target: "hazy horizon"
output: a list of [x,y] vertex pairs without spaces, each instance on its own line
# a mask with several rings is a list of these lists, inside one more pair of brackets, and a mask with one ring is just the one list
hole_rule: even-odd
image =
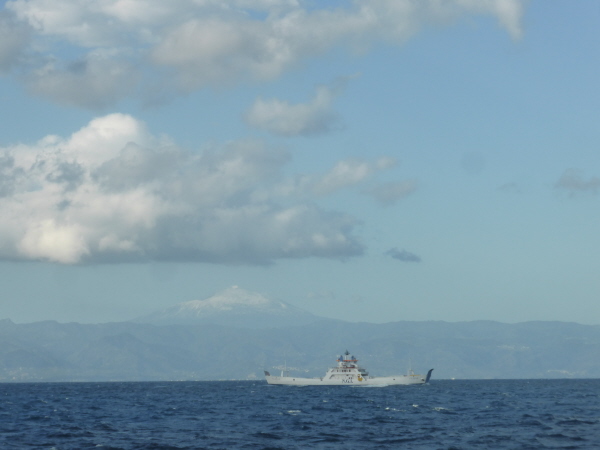
[[[239,307],[256,307],[251,301],[246,301],[246,298],[250,299],[258,296],[270,303],[278,303],[282,302],[300,312],[310,314],[318,320],[335,320],[335,318],[321,315],[314,314],[309,310],[297,306],[282,299],[276,299],[265,297],[261,294],[257,292],[250,292],[238,286],[231,286],[207,298],[190,300],[168,305],[163,309],[147,311],[138,316],[114,321],[104,322],[76,321],[64,322],[59,320],[47,319],[43,319],[38,321],[54,321],[60,323],[70,323],[93,324],[131,322],[142,323],[148,323],[158,325],[166,325],[163,323],[156,323],[156,316],[166,313],[169,314],[174,308],[183,307],[187,304],[193,304],[199,302],[215,305],[222,308],[224,313],[233,312],[234,316],[239,313],[250,312],[247,310],[235,310]],[[529,321],[503,322],[486,319],[477,319],[470,321],[427,320],[411,322],[442,322],[449,323],[484,322],[489,321],[511,325],[528,322],[540,322],[535,320]],[[362,323],[381,324],[402,322],[404,320],[393,320],[377,322],[373,322],[362,320],[344,320],[344,322],[351,323]],[[232,298],[229,292],[233,289],[239,289],[243,294],[235,297],[233,302],[227,301]],[[550,322],[573,323],[579,325],[586,325],[597,326],[597,324],[582,324],[578,322],[558,320],[554,321],[543,321]],[[0,321],[7,319],[16,324],[25,324],[39,322],[17,322],[8,317],[0,317]],[[217,304],[221,301],[225,301],[222,305]],[[255,311],[260,314],[260,307]],[[190,322],[186,324],[191,324],[194,322]]]

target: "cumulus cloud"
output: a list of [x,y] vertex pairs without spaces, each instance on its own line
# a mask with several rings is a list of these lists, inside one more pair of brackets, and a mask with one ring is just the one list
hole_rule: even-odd
[[[95,107],[104,96],[113,101],[143,90],[116,90],[117,80],[133,79],[136,83],[161,80],[163,90],[188,92],[208,86],[252,80],[271,80],[311,58],[320,56],[339,46],[363,52],[379,42],[401,45],[425,24],[449,22],[466,14],[483,14],[496,16],[500,24],[516,39],[521,33],[522,4],[520,0],[374,0],[367,2],[357,0],[320,8],[300,0],[238,0],[223,2],[188,0],[169,2],[162,0],[106,0],[98,3],[85,0],[12,0],[5,5],[19,21],[19,26],[34,30],[32,49],[39,53],[39,62],[32,69],[24,67],[38,83],[30,81],[40,94],[71,104],[78,97],[65,88],[74,80],[73,89],[80,92],[84,86],[92,87],[80,106]],[[0,40],[0,62],[12,63],[26,41],[26,36],[3,32],[12,40]],[[50,74],[50,83],[58,87],[52,97],[51,86],[36,86],[44,80],[34,75],[40,71]],[[95,70],[85,70],[92,67],[109,78],[101,87]],[[98,54],[109,55],[107,60],[100,60]],[[73,61],[64,55],[80,55]],[[0,30],[7,29],[6,23],[0,23]],[[75,77],[73,65],[80,68]],[[296,105],[285,105],[278,105],[288,109]],[[133,67],[139,74],[132,77]],[[277,104],[267,104],[273,109]]]
[[421,258],[417,255],[408,251],[404,250],[405,249],[400,250],[397,248],[392,248],[386,252],[386,254],[397,260],[404,262],[421,262]]
[[300,200],[292,192],[285,195],[276,186],[283,181],[282,169],[290,157],[284,149],[266,147],[261,141],[239,141],[194,153],[183,150],[164,137],[156,137],[139,121],[129,115],[111,114],[94,120],[68,137],[48,136],[33,145],[19,145],[0,149],[0,207],[4,215],[0,225],[0,259],[41,260],[67,264],[155,260],[196,261],[232,264],[267,264],[277,259],[311,257],[342,258],[362,254],[363,248],[351,233],[356,220],[341,213],[323,210],[311,203]]
[[571,195],[578,193],[588,192],[596,194],[600,188],[600,178],[593,176],[586,180],[583,171],[579,169],[571,168],[566,170],[555,184],[556,188],[566,191]]
[[332,109],[332,104],[345,82],[341,80],[330,86],[318,86],[312,100],[307,103],[291,104],[286,101],[275,99],[266,100],[258,98],[244,116],[245,122],[254,127],[268,131],[276,135],[285,136],[309,136],[327,133],[333,129],[337,122],[337,116]]

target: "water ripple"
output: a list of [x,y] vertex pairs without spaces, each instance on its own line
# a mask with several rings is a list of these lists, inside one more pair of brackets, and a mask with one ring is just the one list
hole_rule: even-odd
[[392,449],[402,447],[416,449],[453,449],[476,448],[512,449],[594,449],[600,441],[600,380],[511,380],[455,381],[436,380],[425,386],[399,386],[377,389],[354,389],[343,386],[302,388],[269,386],[262,382],[83,383],[3,384],[0,399],[0,448],[36,449],[41,448],[62,450],[87,448],[112,449],[297,449],[311,448]]

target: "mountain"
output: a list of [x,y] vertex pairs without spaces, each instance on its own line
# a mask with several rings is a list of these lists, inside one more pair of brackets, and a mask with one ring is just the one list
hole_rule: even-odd
[[118,381],[247,379],[261,377],[264,369],[270,370],[285,363],[297,368],[296,373],[306,376],[321,376],[339,353],[349,349],[373,375],[404,374],[411,364],[416,371],[423,373],[430,368],[435,368],[434,378],[600,378],[600,327],[560,322],[532,322],[509,324],[487,321],[452,323],[437,321],[433,322],[351,323],[319,317],[284,302],[233,286],[206,299],[185,302],[128,322],[97,324],[60,323],[49,321],[18,325],[9,320],[0,320],[0,381]]
[[322,376],[341,351],[350,350],[373,375],[391,375],[405,372],[409,366],[421,373],[435,367],[434,379],[541,378],[600,378],[600,327],[561,322],[528,322],[515,324],[481,321],[456,323],[440,322],[397,322],[380,324],[321,321],[285,328],[249,328],[200,323],[193,325],[160,325],[127,322],[99,324],[60,323],[49,321],[26,324],[16,324],[7,319],[0,321],[0,382],[17,381],[125,381],[250,379],[261,378],[263,369],[270,370],[285,363],[297,369],[291,372],[304,376]]
[[157,325],[187,325],[212,324],[245,328],[274,328],[304,325],[324,319],[282,301],[269,299],[258,293],[245,290],[237,286],[233,286],[203,300],[194,300],[180,303],[175,306],[132,320],[137,323],[145,323]]

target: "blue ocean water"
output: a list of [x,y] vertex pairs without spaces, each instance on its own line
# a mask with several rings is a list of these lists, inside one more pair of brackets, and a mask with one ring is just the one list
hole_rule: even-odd
[[80,449],[91,448],[114,449],[375,449],[592,449],[600,448],[600,380],[432,380],[429,385],[381,387],[298,387],[270,386],[262,381],[105,383],[50,383],[0,384],[0,448],[33,449]]

